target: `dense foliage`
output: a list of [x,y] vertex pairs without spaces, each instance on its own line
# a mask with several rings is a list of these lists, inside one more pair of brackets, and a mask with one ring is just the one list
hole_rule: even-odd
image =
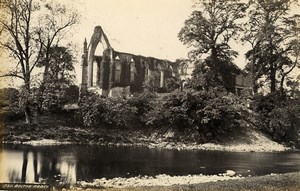
[[144,119],[147,125],[153,125],[159,128],[163,127],[176,128],[180,130],[183,130],[187,128],[191,128],[198,132],[203,139],[207,140],[216,138],[217,136],[231,131],[237,128],[241,127],[243,116],[245,109],[244,105],[240,103],[237,97],[231,94],[213,89],[209,90],[211,91],[197,91],[191,90],[180,92],[176,92],[157,100],[153,100],[153,108],[146,115]]
[[17,89],[13,88],[2,88],[4,89],[0,89],[0,107],[9,107],[10,110],[18,110],[19,104],[19,91]]
[[234,63],[219,60],[214,63],[217,63],[216,67],[218,71],[213,70],[211,67],[211,62],[210,58],[208,58],[203,61],[199,61],[195,62],[195,69],[194,69],[192,74],[192,78],[190,81],[190,85],[193,89],[198,90],[207,90],[211,88],[222,88],[226,90],[231,92],[235,92],[235,84],[236,80],[235,79],[237,75],[241,72],[236,65],[232,64]]
[[243,40],[247,42],[251,45],[251,49],[246,54],[247,60],[249,61],[246,68],[253,76],[253,89],[256,94],[261,85],[266,85],[270,87],[270,92],[275,93],[278,89],[283,94],[285,84],[288,76],[299,64],[298,59],[300,51],[300,40],[299,36],[300,26],[300,15],[296,14],[292,15],[291,8],[297,5],[297,1],[277,0],[278,1],[255,0],[250,0],[249,3],[250,6],[249,11],[249,19],[246,25]]
[[75,104],[78,102],[79,96],[79,87],[76,85],[65,85],[60,88],[49,90],[43,98],[43,108],[42,108],[44,112],[61,112],[63,109],[65,105],[71,104]]
[[14,120],[23,117],[22,109],[20,107],[20,93],[17,89],[13,88],[2,88],[4,89],[0,89],[0,120],[4,121]]
[[180,40],[193,49],[188,53],[192,59],[196,61],[197,64],[196,69],[193,73],[193,78],[191,79],[193,87],[200,90],[221,86],[225,88],[229,91],[234,92],[234,85],[232,86],[235,76],[239,71],[237,67],[233,62],[233,59],[238,55],[237,51],[232,49],[229,42],[232,40],[237,38],[239,32],[241,32],[240,20],[245,17],[245,14],[247,9],[247,5],[237,0],[231,0],[225,1],[221,0],[215,1],[210,1],[200,0],[197,7],[198,9],[194,11],[186,21],[178,35]]
[[1,77],[12,77],[21,79],[24,86],[22,91],[24,96],[22,102],[27,124],[31,122],[31,104],[29,98],[32,97],[31,90],[34,79],[33,74],[37,72],[36,67],[38,62],[42,61],[42,54],[47,59],[43,59],[45,62],[45,66],[49,66],[50,57],[50,49],[52,46],[59,45],[61,40],[65,38],[67,33],[79,21],[79,16],[76,10],[71,8],[69,4],[52,1],[22,0],[8,1],[10,0],[1,0],[0,3],[1,10],[0,15],[0,26],[1,30],[0,35],[0,48],[8,54],[8,61],[4,62],[9,65],[10,70],[1,72]]
[[137,107],[131,106],[126,99],[120,98],[109,98],[109,99],[101,97],[96,94],[91,94],[82,99],[80,103],[80,114],[82,115],[83,123],[88,126],[105,127],[103,126],[116,127],[127,127],[132,124],[135,120],[136,115],[138,110]]
[[57,46],[57,45],[49,48],[48,52],[42,51],[41,56],[41,60],[36,66],[40,68],[44,68],[42,81],[36,86],[39,88],[35,88],[33,92],[35,99],[36,100],[32,100],[37,103],[37,109],[40,114],[43,111],[57,111],[61,109],[64,104],[71,103],[76,103],[78,99],[79,90],[78,86],[74,85],[75,77],[75,67],[74,69],[75,59],[69,47]]
[[255,116],[255,124],[257,128],[269,135],[273,139],[277,141],[285,141],[283,142],[292,141],[297,141],[298,137],[300,121],[300,99],[292,99],[288,97],[282,98],[279,92],[269,94],[265,96],[261,95],[255,96],[253,101],[252,108],[254,112]]
[[84,124],[88,126],[95,126],[99,127],[103,126],[126,127],[149,127],[159,129],[167,128],[180,131],[190,129],[200,134],[201,140],[207,140],[214,139],[218,136],[234,130],[236,128],[240,128],[243,120],[245,109],[244,105],[240,103],[236,96],[213,89],[209,91],[197,91],[191,90],[174,92],[168,95],[157,97],[150,93],[144,93],[128,98],[102,98],[94,94],[87,97],[82,100],[80,106]]

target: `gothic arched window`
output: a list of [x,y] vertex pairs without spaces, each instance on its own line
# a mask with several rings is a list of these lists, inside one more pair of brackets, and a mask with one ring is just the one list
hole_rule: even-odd
[[119,58],[118,55],[115,59],[115,81],[116,83],[120,83],[121,75],[121,63]]
[[136,71],[135,63],[133,59],[131,58],[129,62],[130,64],[130,82],[133,83],[135,81]]

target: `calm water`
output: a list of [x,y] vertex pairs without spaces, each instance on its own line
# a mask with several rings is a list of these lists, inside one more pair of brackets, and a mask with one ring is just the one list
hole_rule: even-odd
[[97,178],[129,177],[143,175],[154,176],[160,174],[177,175],[200,174],[205,174],[209,175],[223,173],[227,170],[233,170],[244,176],[253,175],[261,175],[273,173],[279,173],[300,171],[300,153],[291,152],[273,153],[245,153],[227,152],[205,151],[184,151],[157,149],[122,147],[90,146],[77,145],[49,146],[38,147],[19,145],[5,145],[0,154],[0,182],[38,182],[54,184],[58,182],[62,182],[71,184],[77,181],[82,180],[90,181]]

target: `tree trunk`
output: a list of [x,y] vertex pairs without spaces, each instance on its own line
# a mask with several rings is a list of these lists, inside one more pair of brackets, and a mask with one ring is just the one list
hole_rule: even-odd
[[28,124],[32,123],[31,122],[31,116],[30,107],[29,106],[25,106],[25,110],[24,110],[26,122]]
[[257,84],[255,79],[253,77],[252,83],[252,87],[253,95],[256,95],[258,93],[258,89]]
[[213,77],[217,78],[217,71],[218,73],[217,68],[217,62],[216,64],[217,56],[217,52],[215,47],[212,47],[211,52],[211,66],[213,71],[214,69],[215,76]]
[[211,52],[211,60],[210,67],[213,72],[213,77],[212,75],[213,80],[213,84],[210,84],[211,82],[208,83],[208,87],[205,87],[209,89],[210,86],[215,86],[217,84],[218,80],[219,70],[218,72],[217,62],[216,64],[217,60],[217,51],[215,47],[212,47]]
[[256,95],[258,92],[257,80],[256,76],[257,74],[255,72],[256,55],[256,50],[254,46],[253,48],[253,44],[252,47],[254,52],[253,53],[252,64],[251,69],[252,77],[251,75],[252,81],[252,87],[253,95]]
[[37,111],[36,111],[37,113],[35,121],[38,122],[40,120],[42,112],[43,105],[44,99],[43,97],[46,87],[45,88],[46,83],[46,79],[48,74],[49,64],[47,64],[44,69],[43,78],[37,94],[37,103],[38,101],[37,107]]
[[270,71],[270,93],[272,93],[276,92],[276,64],[275,66],[276,55],[273,54],[273,45],[272,38],[270,38],[270,50],[269,55]]
[[270,89],[271,93],[277,92],[276,91],[276,69],[275,69],[273,64],[271,64],[270,73]]
[[32,122],[31,119],[31,106],[29,98],[30,94],[30,77],[31,76],[27,75],[25,81],[25,88],[24,103],[23,108],[24,106],[25,119],[27,124],[30,124]]
[[284,85],[285,75],[283,74],[280,81],[280,95],[282,99],[284,96],[284,86],[283,88]]
[[42,81],[41,87],[40,85],[39,91],[37,95],[37,103],[36,114],[35,121],[38,122],[41,116],[43,104],[44,99],[43,101],[44,88],[45,90],[44,85]]
[[255,68],[254,64],[255,64],[253,60],[251,71],[251,73],[252,87],[253,95],[257,95],[258,91],[258,83],[257,85],[258,77],[258,73],[255,72]]

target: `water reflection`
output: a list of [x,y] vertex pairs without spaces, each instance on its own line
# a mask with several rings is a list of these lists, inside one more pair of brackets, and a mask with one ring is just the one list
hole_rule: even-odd
[[273,173],[278,173],[300,171],[300,153],[238,153],[220,152],[198,151],[184,151],[157,149],[122,147],[88,146],[71,145],[38,147],[19,145],[5,145],[4,149],[0,154],[0,165],[1,171],[0,182],[7,182],[46,183],[58,186],[72,186],[79,180],[91,181],[97,178],[131,177],[141,175],[154,176],[160,174],[177,175],[200,174],[216,174],[223,173],[227,170],[233,170],[244,176],[253,175],[261,175]]
[[45,183],[53,185],[68,186],[72,185],[76,183],[76,163],[75,156],[68,155],[68,157],[54,152],[50,148],[46,149],[30,147],[22,146],[13,147],[5,148],[1,154],[0,166],[3,176],[0,177],[0,182],[21,183]]

